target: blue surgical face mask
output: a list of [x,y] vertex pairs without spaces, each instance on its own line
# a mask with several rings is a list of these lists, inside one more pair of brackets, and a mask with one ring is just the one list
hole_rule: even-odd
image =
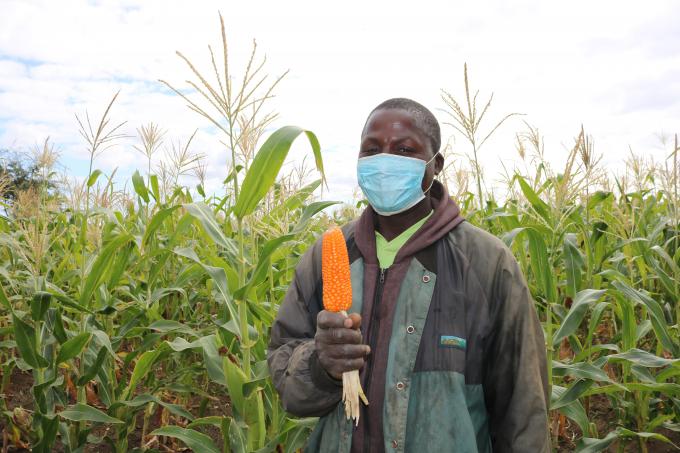
[[378,215],[389,216],[403,212],[411,208],[425,198],[425,193],[430,190],[431,186],[424,192],[421,187],[427,165],[434,160],[437,153],[427,162],[421,159],[384,153],[358,159],[357,170],[357,177],[360,186],[369,203]]

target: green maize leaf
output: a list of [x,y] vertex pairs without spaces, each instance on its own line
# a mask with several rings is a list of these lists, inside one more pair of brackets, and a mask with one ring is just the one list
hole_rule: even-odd
[[609,433],[605,437],[601,439],[583,438],[577,443],[575,452],[580,453],[594,453],[602,451],[609,447],[616,439],[628,437],[640,437],[646,439],[654,439],[671,444],[676,448],[680,448],[667,438],[667,437],[657,433],[645,432],[635,432],[619,426],[616,430]]
[[75,404],[60,412],[58,415],[68,420],[75,421],[89,421],[97,423],[118,424],[123,424],[124,422],[116,418],[110,416],[100,410],[85,404]]
[[87,181],[87,187],[92,187],[95,183],[98,178],[102,173],[102,171],[98,169],[95,169],[90,175]]
[[503,235],[501,239],[502,239],[506,246],[511,247],[517,235],[524,231],[525,227],[517,227],[504,234]]
[[680,384],[666,383],[660,383],[630,382],[623,384],[617,384],[605,385],[593,388],[586,391],[581,395],[584,397],[599,394],[610,394],[620,392],[633,392],[637,391],[642,392],[659,392],[668,395],[676,396],[680,395]]
[[220,428],[222,424],[222,420],[226,417],[218,416],[207,416],[205,417],[197,418],[187,425],[187,428],[192,428],[200,426],[212,426]]
[[79,355],[82,351],[92,336],[91,332],[83,332],[69,339],[61,345],[56,360],[56,364],[58,365]]
[[550,213],[550,208],[538,195],[531,187],[521,175],[515,175],[513,180],[518,182],[523,193],[533,208],[545,221],[549,225],[553,224]]
[[223,182],[223,185],[228,185],[240,172],[244,168],[243,165],[236,165],[230,172]]
[[630,371],[634,377],[638,380],[642,382],[655,384],[658,383],[648,368],[643,366],[637,365],[630,366]]
[[[202,266],[203,268],[214,281],[222,297],[222,301],[226,306],[232,319],[239,319],[238,316],[237,311],[229,291],[227,277],[225,270],[221,268],[205,265],[200,260],[193,249],[189,248],[176,248],[174,251],[175,254],[191,259]],[[239,329],[239,337],[244,338],[241,334]]]
[[273,208],[270,213],[270,217],[276,217],[292,211],[301,207],[304,201],[310,197],[317,188],[321,185],[322,181],[318,179],[300,189],[294,194],[290,196],[281,204]]
[[[94,312],[90,310],[86,307],[82,306],[76,301],[66,294],[62,292],[59,288],[50,287],[48,294],[52,296],[62,307],[71,309],[78,312],[82,312],[90,314],[94,314]],[[37,294],[41,292],[36,292]]]
[[202,337],[198,340],[202,346],[204,363],[209,376],[213,381],[225,386],[227,383],[224,372],[222,358],[219,354],[216,344],[217,337],[214,335],[208,335],[210,336]]
[[[590,422],[583,406],[579,400],[576,400],[569,404],[562,406],[559,410],[561,413],[572,420],[577,423],[583,433],[588,433],[590,428]],[[551,387],[554,399],[558,399],[566,392],[566,388],[554,385]]]
[[619,437],[618,432],[614,431],[609,433],[605,437],[601,439],[597,439],[584,437],[578,441],[575,452],[580,453],[595,453],[600,452],[606,449]]
[[553,398],[551,398],[551,402],[550,409],[553,410],[558,409],[577,400],[595,383],[589,379],[579,379],[569,386],[566,391],[559,395],[553,394]]
[[147,203],[149,203],[148,191],[145,184],[142,176],[140,175],[139,171],[135,171],[132,177],[133,186],[136,193]]
[[587,204],[587,208],[589,211],[606,200],[613,197],[613,192],[597,191],[588,198]]
[[662,284],[668,293],[674,298],[676,297],[675,290],[677,283],[659,264],[657,260],[650,257],[650,258],[646,260],[651,266],[654,269],[656,276]]
[[251,287],[260,283],[266,278],[269,267],[271,266],[270,257],[274,251],[275,251],[285,243],[295,238],[295,234],[288,234],[271,240],[267,241],[261,249],[256,267],[248,283],[234,293],[234,297],[239,300],[243,300]]
[[116,355],[113,349],[109,336],[104,332],[98,329],[94,329],[91,331],[94,336],[96,341],[100,347],[102,347],[108,351],[111,357],[115,358]]
[[513,242],[521,233],[525,233],[528,239],[531,268],[542,294],[548,301],[553,302],[557,300],[556,288],[554,283],[552,267],[549,261],[547,247],[543,237],[551,233],[540,225],[532,224],[533,225],[516,228],[504,235],[502,239],[508,247],[511,247]]
[[134,242],[129,242],[122,247],[119,253],[118,253],[110,267],[108,280],[106,282],[107,287],[114,288],[119,284],[121,278],[126,270],[129,270],[131,257],[138,240]]
[[241,368],[227,357],[223,358],[223,359],[224,374],[226,379],[226,383],[229,395],[236,414],[237,414],[244,418],[245,412],[245,406],[246,402],[243,390],[243,386],[248,379]]
[[588,338],[592,338],[592,336],[597,328],[602,318],[603,313],[606,308],[611,305],[607,302],[600,302],[596,304],[591,313],[589,325],[588,330]]
[[209,378],[221,385],[226,385],[227,383],[224,377],[224,371],[222,367],[222,358],[217,351],[215,335],[208,335],[197,340],[189,342],[182,338],[178,337],[171,341],[164,342],[174,351],[181,352],[190,349],[197,349],[199,348],[203,350],[203,359]]
[[264,377],[246,382],[243,386],[243,393],[245,398],[248,398],[258,390],[264,388],[266,381],[269,376],[264,376]]
[[16,348],[16,342],[11,340],[3,340],[5,341],[0,341],[0,349],[12,349]]
[[152,191],[152,195],[153,195],[156,202],[156,203],[160,203],[160,192],[159,187],[158,176],[154,174],[152,174],[149,178],[150,184]]
[[625,361],[646,367],[661,367],[680,362],[680,359],[666,359],[639,349],[632,349],[623,353],[608,355],[607,358],[608,361]]
[[605,294],[606,290],[585,289],[577,293],[573,301],[570,309],[560,326],[553,336],[553,346],[557,345],[564,338],[574,333],[581,323],[586,314],[589,307],[596,302]]
[[207,453],[220,453],[213,443],[210,437],[192,429],[183,428],[178,426],[164,426],[153,431],[149,435],[156,436],[164,436],[176,438],[181,441],[191,449],[196,452]]
[[[238,337],[240,337],[240,326],[237,319],[231,319],[226,322],[221,322],[216,319],[212,322],[220,328],[225,330]],[[259,333],[257,329],[250,325],[248,325],[248,329],[249,339],[252,341],[256,341],[259,337]],[[256,306],[259,304],[252,304]]]
[[305,421],[304,419],[298,421],[302,422],[297,424],[292,428],[286,439],[285,453],[295,453],[305,445],[313,427],[313,425],[309,425],[309,418]]
[[575,242],[575,234],[568,234],[565,238],[563,249],[564,249],[563,259],[567,276],[566,294],[573,299],[581,288],[582,278],[582,271],[584,263],[583,255],[582,254]]
[[557,296],[556,289],[554,284],[552,267],[549,261],[547,247],[544,240],[544,236],[537,230],[529,227],[526,231],[529,239],[530,260],[535,274],[537,275],[538,281],[541,284],[543,293],[548,301],[557,301]]
[[122,406],[132,407],[135,408],[146,405],[152,402],[157,404],[167,409],[173,414],[190,420],[194,419],[193,415],[181,406],[165,402],[153,395],[147,393],[135,396],[132,400],[126,401],[118,401],[110,406],[109,410],[113,411]]
[[233,418],[230,418],[229,421],[228,433],[229,445],[233,453],[248,453],[248,446],[247,435],[244,429],[248,429],[248,426],[243,427],[238,424]]
[[[269,305],[260,301],[254,301],[248,300],[248,307],[255,317],[257,319],[269,325],[273,324],[274,318],[270,308],[265,305]],[[252,332],[250,337],[253,337]],[[257,335],[254,336],[257,337]]]
[[292,233],[298,234],[303,231],[304,231],[312,217],[321,211],[329,207],[340,203],[336,201],[316,201],[318,202],[313,202],[306,206],[305,207],[300,218],[293,228]]
[[669,330],[665,322],[665,318],[661,307],[658,302],[638,290],[634,289],[622,281],[615,281],[611,284],[624,295],[629,298],[634,300],[646,306],[651,317],[652,326],[657,337],[663,346],[675,356],[680,355],[680,350],[677,343],[671,338]]
[[81,293],[79,305],[90,308],[92,295],[105,276],[106,270],[110,265],[114,255],[118,250],[129,242],[133,240],[132,236],[128,234],[123,234],[111,240],[102,250],[88,271],[88,275]]
[[590,239],[591,244],[595,244],[600,238],[604,237],[605,232],[608,230],[609,226],[606,222],[600,221],[593,223],[592,233]]
[[162,320],[155,321],[148,326],[148,329],[156,331],[162,333],[167,333],[172,332],[177,333],[181,333],[197,337],[199,336],[197,332],[186,325],[177,321],[171,320],[166,320],[164,319]]
[[260,201],[267,193],[273,185],[293,142],[303,131],[310,142],[315,159],[316,167],[324,179],[323,163],[318,140],[313,133],[294,126],[285,126],[274,132],[258,150],[244,179],[239,196],[233,209],[234,214],[241,219],[253,212]]
[[652,432],[661,426],[665,423],[671,421],[675,419],[675,414],[661,414],[656,417],[648,423],[645,427],[645,431]]
[[189,214],[199,221],[204,230],[213,241],[233,256],[238,255],[238,249],[233,240],[226,237],[216,220],[213,211],[205,204],[201,202],[197,202],[183,205]]
[[144,231],[144,235],[142,241],[142,243],[146,245],[155,232],[161,227],[164,221],[172,215],[175,211],[182,206],[177,205],[168,208],[162,209],[155,214],[148,223]]
[[35,293],[31,301],[31,316],[34,322],[43,321],[46,313],[49,307],[51,300],[51,294],[43,292]]
[[13,312],[13,308],[6,295],[2,284],[0,284],[0,304],[4,306],[8,311]]
[[134,369],[124,393],[124,399],[128,398],[137,385],[151,369],[155,362],[159,357],[163,350],[158,349],[156,350],[143,352],[136,363]]
[[52,329],[52,333],[60,344],[63,344],[68,339],[63,324],[61,309],[50,309],[54,311],[54,317]]
[[663,260],[669,267],[674,274],[680,276],[680,267],[668,253],[662,247],[658,245],[651,246],[651,250],[660,256]]
[[621,280],[625,280],[626,278],[622,273],[614,269],[607,269],[598,273],[597,275],[608,280],[612,281]]
[[567,375],[575,378],[588,379],[595,381],[612,382],[606,372],[590,363],[584,362],[569,364],[564,364],[553,360],[553,375],[562,377]]
[[30,450],[35,453],[51,453],[53,450],[52,446],[56,438],[59,426],[59,421],[56,415],[48,416],[45,414],[36,414],[36,421],[39,420],[42,431],[42,437],[38,443]]
[[16,314],[12,315],[15,338],[20,356],[27,364],[33,368],[43,368],[48,366],[49,364],[45,358],[41,356],[37,350],[35,332],[34,328],[20,319]]
[[105,348],[101,348],[97,354],[95,361],[89,366],[85,370],[84,374],[78,378],[77,385],[81,386],[85,385],[94,378],[101,369],[105,359],[106,359],[108,352]]
[[660,371],[656,374],[656,382],[664,382],[671,378],[676,376],[680,376],[680,364],[675,364],[672,366],[664,369]]
[[646,319],[640,323],[636,328],[636,335],[635,333],[636,343],[637,343],[652,330],[652,325],[650,320]]
[[166,343],[173,351],[177,352],[181,352],[189,349],[193,349],[202,348],[203,344],[200,340],[196,340],[192,342],[189,342],[183,338],[177,337],[171,341],[166,341]]
[[615,305],[614,310],[617,315],[621,320],[621,338],[624,351],[635,347],[636,335],[637,328],[635,316],[635,310],[633,302],[622,295],[618,293],[614,293],[617,304]]

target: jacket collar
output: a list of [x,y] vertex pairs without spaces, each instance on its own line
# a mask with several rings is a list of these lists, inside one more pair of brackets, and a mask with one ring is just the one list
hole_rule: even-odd
[[[452,200],[443,184],[435,180],[430,191],[433,213],[425,223],[402,247],[395,258],[395,263],[411,257],[421,250],[429,246],[447,234],[464,220],[460,213],[458,205]],[[377,264],[377,257],[375,239],[375,229],[377,214],[369,205],[362,213],[356,224],[355,235],[356,244],[364,259],[367,264]]]

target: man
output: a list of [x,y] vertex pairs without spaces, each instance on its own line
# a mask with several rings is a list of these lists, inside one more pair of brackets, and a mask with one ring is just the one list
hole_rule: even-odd
[[[430,111],[414,101],[399,98],[386,101],[372,111],[363,129],[357,169],[359,184],[370,205],[357,220],[342,227],[350,256],[354,312],[348,317],[322,310],[320,240],[302,257],[273,327],[268,357],[271,375],[286,410],[295,415],[321,417],[307,447],[312,452],[510,452],[532,453],[550,451],[547,424],[548,387],[544,338],[531,296],[516,260],[500,240],[462,220],[457,206],[435,177],[443,170],[444,160],[439,151],[441,141],[439,125]],[[343,372],[361,368],[362,384],[370,405],[363,406],[358,426],[345,418],[341,401]]]

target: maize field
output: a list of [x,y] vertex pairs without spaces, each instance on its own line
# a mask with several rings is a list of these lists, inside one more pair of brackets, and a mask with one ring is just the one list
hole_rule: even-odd
[[[210,52],[216,79],[201,75],[183,54],[197,98],[164,81],[210,125],[220,131],[226,150],[223,194],[208,195],[202,183],[200,161],[188,151],[191,138],[170,164],[152,167],[152,157],[163,135],[153,123],[139,128],[138,148],[149,160],[148,168],[134,174],[126,190],[97,168],[97,157],[120,140],[122,123],[115,123],[115,96],[97,123],[79,114],[79,125],[91,159],[89,175],[79,184],[55,184],[55,162],[49,141],[35,156],[43,182],[4,200],[0,225],[0,426],[2,451],[125,452],[294,452],[302,448],[316,421],[287,416],[270,381],[266,361],[267,335],[300,256],[329,227],[346,223],[358,214],[359,207],[343,205],[317,197],[325,178],[320,142],[312,132],[289,125],[269,133],[274,116],[262,113],[281,77],[265,85],[255,53],[239,77],[230,77],[223,28],[224,64]],[[680,212],[678,142],[670,143],[668,160],[658,163],[631,155],[623,174],[609,175],[594,156],[590,139],[582,130],[559,172],[544,160],[539,131],[532,128],[517,135],[517,149],[525,165],[509,170],[502,202],[482,191],[482,177],[474,161],[467,172],[450,166],[444,180],[467,220],[497,235],[512,249],[526,276],[545,334],[552,397],[549,419],[555,451],[676,451],[680,446]],[[295,139],[308,141],[315,169],[296,168],[289,172],[282,165]]]

